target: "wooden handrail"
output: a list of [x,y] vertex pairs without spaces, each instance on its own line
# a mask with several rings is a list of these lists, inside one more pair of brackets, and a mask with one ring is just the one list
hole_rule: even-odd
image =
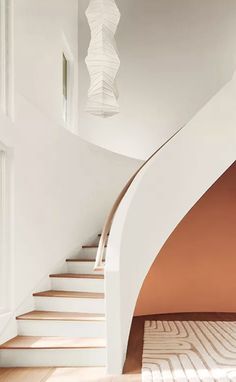
[[103,256],[106,243],[108,235],[110,231],[115,214],[120,204],[137,175],[150,160],[173,138],[185,127],[183,126],[179,129],[166,141],[145,161],[129,180],[120,193],[114,203],[105,221],[99,242],[94,269],[94,271],[100,271],[104,269],[103,260]]

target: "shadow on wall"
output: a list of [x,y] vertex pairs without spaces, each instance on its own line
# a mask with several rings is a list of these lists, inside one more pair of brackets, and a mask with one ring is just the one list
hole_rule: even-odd
[[135,316],[162,313],[185,312],[236,312],[236,285],[235,281],[236,261],[236,161],[234,163],[203,196],[190,211],[176,228],[165,244],[156,258],[145,279],[136,304]]

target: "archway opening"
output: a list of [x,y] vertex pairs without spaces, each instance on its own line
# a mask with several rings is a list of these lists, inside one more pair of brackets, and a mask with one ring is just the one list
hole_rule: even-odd
[[125,369],[126,372],[139,372],[142,364],[144,325],[145,320],[165,320],[170,321],[179,320],[218,321],[236,321],[236,285],[235,281],[236,259],[236,161],[232,166],[225,172],[194,206],[179,224],[168,239],[153,263],[144,281],[138,297],[131,329]]
[[161,313],[192,312],[236,312],[236,298],[232,298],[236,293],[235,273],[236,269],[236,161],[200,199],[179,224],[160,251],[148,273],[141,289],[138,299],[135,312],[136,316]]

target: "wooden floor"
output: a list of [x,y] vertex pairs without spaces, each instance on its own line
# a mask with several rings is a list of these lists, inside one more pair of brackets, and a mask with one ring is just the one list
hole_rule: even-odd
[[124,368],[124,375],[117,377],[105,376],[105,368],[20,368],[0,369],[0,382],[141,382],[141,376],[142,358],[143,346],[144,324],[145,320],[165,320],[173,321],[178,320],[183,321],[236,321],[236,313],[183,313],[179,314],[168,314],[148,316],[136,317],[133,319],[128,347],[127,356]]
[[124,375],[117,377],[105,376],[105,369],[101,368],[14,368],[9,369],[0,369],[0,382],[141,382],[141,375],[134,375],[136,374],[128,375]]

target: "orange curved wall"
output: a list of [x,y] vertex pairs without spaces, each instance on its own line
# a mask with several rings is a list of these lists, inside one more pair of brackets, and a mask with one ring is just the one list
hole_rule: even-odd
[[183,312],[208,312],[212,311],[219,312],[236,312],[236,161],[218,180],[198,202],[184,218],[166,242],[153,264],[143,284],[136,306],[135,315],[143,315],[160,313]]

